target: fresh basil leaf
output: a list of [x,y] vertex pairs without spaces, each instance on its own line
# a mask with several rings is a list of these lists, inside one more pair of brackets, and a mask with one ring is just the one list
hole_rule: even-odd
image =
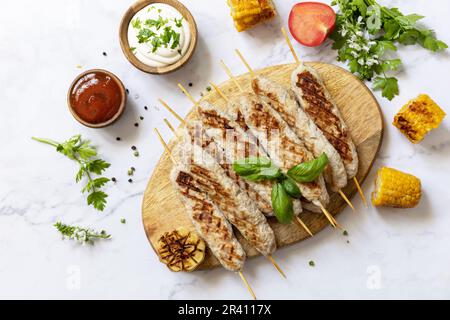
[[290,224],[294,216],[292,200],[286,191],[281,183],[277,182],[273,186],[271,195],[272,205],[276,217],[279,222],[283,224]]
[[284,188],[289,195],[294,198],[300,198],[301,194],[300,190],[296,183],[292,178],[288,177],[286,179],[282,181],[282,184]]
[[244,179],[252,181],[257,182],[268,180],[273,180],[278,179],[283,177],[283,175],[281,171],[278,167],[273,166],[266,168],[267,167],[258,168],[257,172],[247,175],[243,175]]
[[260,168],[265,167],[270,167],[271,163],[270,159],[263,157],[248,157],[250,158],[246,158],[238,160],[233,163],[233,168],[235,172],[239,175],[244,176],[248,175],[253,174],[259,171]]
[[311,182],[317,179],[326,167],[328,163],[328,156],[324,153],[319,157],[311,161],[302,163],[298,165],[293,167],[288,171],[287,175],[297,182],[304,183]]

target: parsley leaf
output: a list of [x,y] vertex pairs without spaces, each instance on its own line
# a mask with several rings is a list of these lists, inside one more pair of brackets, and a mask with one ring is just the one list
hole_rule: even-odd
[[388,100],[392,100],[395,96],[399,94],[399,90],[398,81],[396,78],[390,77],[391,78],[383,77],[377,77],[374,81],[374,89],[381,89],[382,91],[382,96],[388,99]]
[[89,194],[87,200],[88,205],[92,205],[96,210],[103,211],[105,207],[107,195],[102,191],[100,191],[111,179],[103,177],[95,178],[92,177],[93,174],[100,175],[108,168],[110,167],[110,164],[101,159],[96,159],[97,153],[96,149],[89,140],[83,140],[80,135],[75,135],[66,141],[61,143],[49,139],[33,138],[33,140],[53,146],[56,150],[72,160],[78,163],[79,167],[74,180],[78,183],[84,178],[87,178],[87,182],[81,191],[83,193],[88,192]]

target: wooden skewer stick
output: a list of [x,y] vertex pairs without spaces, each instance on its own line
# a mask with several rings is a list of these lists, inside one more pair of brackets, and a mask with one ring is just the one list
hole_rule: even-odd
[[[281,30],[293,56],[297,64],[300,64],[301,62],[298,57],[295,51],[286,31],[284,27],[282,27]],[[367,201],[363,192],[356,178],[354,176],[354,181],[360,195],[366,207],[368,208]],[[341,190],[339,190],[339,192],[342,197],[352,209],[354,211],[355,211],[354,207],[349,200]]]
[[297,64],[300,64],[300,61],[293,47],[292,43],[289,38],[287,33],[284,27],[282,27],[281,30],[286,41],[295,60]]
[[298,224],[299,224],[312,238],[313,234],[309,228],[307,226],[301,219],[301,218],[297,216],[295,217]]
[[166,151],[170,158],[173,163],[173,164],[177,164],[177,163],[170,150],[168,146],[162,137],[158,129],[156,128],[154,128],[154,130],[158,137],[161,143],[164,147],[165,151]]
[[246,60],[238,49],[235,49],[235,51],[238,56],[247,68],[250,73],[252,77],[255,77],[255,73]]
[[248,283],[248,282],[242,272],[241,270],[239,273],[239,275],[244,283],[248,290],[252,296],[254,300],[257,300],[256,296],[254,292]]
[[[164,147],[169,156],[172,160],[172,161],[175,165],[177,163],[172,155],[170,150],[161,135],[157,128],[154,129],[161,143]],[[256,296],[242,272],[243,271],[239,271],[239,275],[250,293],[252,296],[254,300],[256,300]]]
[[351,202],[343,192],[341,189],[339,190],[338,191],[338,192],[340,195],[344,200],[351,208],[354,211],[352,212],[356,212],[356,211],[352,203]]
[[240,91],[240,92],[244,92],[244,91],[235,77],[231,71],[224,62],[223,60],[220,60],[222,67],[225,71],[230,79],[232,79],[232,80]]
[[281,275],[285,278],[287,278],[286,276],[282,270],[272,256],[273,255],[268,255],[267,257],[272,263]]
[[365,206],[366,206],[367,209],[368,207],[368,203],[366,198],[356,177],[353,178],[353,179],[356,186]]
[[229,100],[220,89],[215,83],[211,82],[210,83],[210,84],[214,89],[221,97],[222,98],[228,103]]
[[167,118],[164,118],[163,120],[168,127],[174,134],[177,138],[178,136],[178,135],[175,129],[172,125]]
[[161,99],[158,99],[161,104],[174,116],[184,125],[186,124],[185,120],[174,111],[166,102]]

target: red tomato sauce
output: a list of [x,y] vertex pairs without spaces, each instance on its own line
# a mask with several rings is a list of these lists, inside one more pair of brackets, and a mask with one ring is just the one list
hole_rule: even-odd
[[120,107],[122,99],[122,93],[118,84],[115,79],[105,73],[96,71],[96,72],[88,73],[79,79],[70,93],[70,104],[77,115],[84,121],[94,124],[102,123],[111,119],[118,111]]

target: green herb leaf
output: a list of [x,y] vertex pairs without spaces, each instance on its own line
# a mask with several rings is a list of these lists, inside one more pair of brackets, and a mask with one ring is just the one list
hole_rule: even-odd
[[106,169],[110,167],[110,164],[105,161],[101,159],[96,159],[92,161],[88,163],[87,162],[86,168],[87,166],[88,171],[92,172],[98,175],[101,175]]
[[272,201],[272,206],[274,210],[275,215],[278,221],[283,224],[287,224],[291,223],[294,216],[292,199],[291,199],[281,183],[278,182],[273,185],[271,197]]
[[398,80],[397,79],[392,77],[390,78],[377,77],[374,81],[374,89],[377,90],[382,90],[382,96],[386,98],[391,101],[395,96],[399,94]]
[[294,198],[300,198],[301,194],[299,187],[298,188],[297,184],[292,178],[288,177],[282,181],[282,184],[284,188],[289,195]]
[[291,168],[287,173],[287,175],[297,182],[304,183],[311,182],[317,179],[326,167],[328,163],[328,156],[324,153],[319,157],[311,161],[302,163]]
[[394,59],[390,60],[387,60],[383,61],[382,66],[383,70],[385,71],[394,70],[398,70],[399,67],[402,63],[403,62],[399,59]]
[[426,17],[416,14],[411,14],[409,15],[396,17],[396,19],[400,24],[403,28],[410,29],[414,27],[417,22],[418,21]]
[[107,194],[102,191],[95,191],[91,193],[90,193],[87,199],[88,205],[93,205],[95,209],[100,210],[98,211],[103,211],[106,205],[106,199],[108,196]]
[[54,224],[55,228],[62,234],[63,238],[66,238],[77,241],[84,244],[92,244],[95,239],[108,239],[112,237],[104,231],[97,232],[89,228],[86,228],[64,224],[60,222]]
[[263,157],[250,157],[248,158],[240,159],[234,162],[233,165],[233,170],[239,175],[243,176],[252,174],[258,172],[261,167],[270,167],[271,165],[271,160],[267,158]]
[[92,146],[90,140],[83,140],[80,135],[75,135],[66,141],[61,143],[59,143],[49,139],[33,138],[33,140],[50,145],[56,148],[57,151],[63,154],[72,160],[78,163],[79,169],[76,174],[75,179],[78,184],[85,176],[88,180],[87,182],[81,191],[82,193],[89,192],[88,199],[87,198],[88,205],[93,205],[95,209],[103,211],[105,207],[107,195],[99,189],[105,186],[110,180],[110,179],[102,177],[96,178],[91,177],[94,174],[101,175],[106,169],[110,167],[110,164],[103,160],[99,159],[93,159],[97,154],[96,148]]

